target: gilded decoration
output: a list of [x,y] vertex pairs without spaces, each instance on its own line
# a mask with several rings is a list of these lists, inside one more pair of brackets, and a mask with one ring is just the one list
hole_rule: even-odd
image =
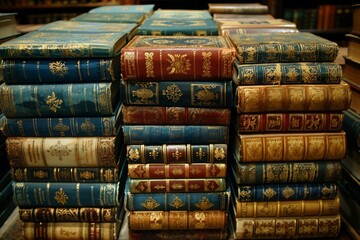
[[49,64],[49,68],[50,72],[54,75],[56,75],[60,77],[63,77],[68,74],[68,69],[64,62],[60,61],[56,61],[54,62],[50,62]]
[[254,236],[256,236],[256,238],[269,238],[274,236],[275,232],[275,220],[262,220],[258,219],[260,220],[255,221],[255,232]]
[[59,189],[59,190],[55,192],[55,194],[54,199],[59,203],[63,205],[66,205],[69,198],[68,197],[65,192],[64,192],[62,188]]
[[20,169],[16,169],[14,173],[15,179],[18,181],[23,181],[25,180],[25,176],[22,170]]
[[285,165],[281,163],[277,164],[270,164],[270,163],[266,165],[266,182],[272,183],[275,182],[287,182],[290,173],[290,169],[288,165]]
[[54,126],[53,129],[55,131],[59,132],[61,136],[65,136],[65,132],[69,131],[70,129],[71,128],[67,125],[63,124],[63,123],[62,119],[59,119],[59,123]]
[[267,137],[266,139],[265,137],[266,151],[266,155],[267,160],[281,160],[283,157],[283,151],[284,153],[283,145],[283,141],[282,137]]
[[256,160],[258,161],[263,159],[263,143],[262,138],[251,138],[247,139],[243,139],[242,147],[242,151],[246,152],[243,154],[249,161]]
[[304,158],[304,152],[305,141],[304,136],[292,136],[294,137],[289,136],[287,139],[287,151],[288,151],[287,155],[289,159],[296,160],[303,160]]
[[317,83],[318,81],[319,76],[317,75],[322,71],[316,66],[311,66],[304,64],[301,65],[302,77],[304,83]]
[[67,146],[62,144],[61,140],[58,140],[55,145],[50,146],[50,148],[46,151],[53,156],[58,158],[59,161],[62,161],[64,156],[65,157],[67,156],[73,151],[67,147],[69,146]]
[[321,114],[312,114],[312,115],[306,118],[306,123],[305,121],[306,129],[309,130],[321,130],[320,126],[322,126],[322,118]]
[[264,84],[276,84],[276,85],[281,83],[282,82],[281,79],[282,73],[281,69],[281,65],[280,64],[276,64],[275,66],[264,67],[264,72],[265,76],[264,77],[265,81]]
[[141,203],[141,207],[142,206],[148,210],[153,210],[160,206],[160,204],[155,200],[151,197],[148,197],[145,201]]
[[48,173],[44,171],[40,170],[36,171],[34,171],[34,177],[38,178],[39,179],[49,178],[48,177]]
[[[324,105],[327,96],[325,92],[325,89],[320,87],[311,87],[313,88],[309,88],[309,94],[308,92],[309,97],[310,109],[308,110],[314,110],[323,109],[324,106],[325,108],[325,103]],[[343,94],[342,91],[341,94]]]
[[133,90],[131,92],[133,97],[135,98],[134,101],[135,104],[155,104],[158,102],[156,98],[156,94],[158,87],[159,86],[155,83],[136,83],[135,86],[139,89]]
[[287,186],[283,188],[282,192],[282,196],[286,199],[288,199],[292,197],[295,193],[294,189],[288,186]]
[[170,65],[165,69],[167,70],[169,75],[174,74],[180,74],[187,75],[189,70],[191,70],[191,66],[190,59],[189,60],[187,54],[167,54],[168,58],[166,60]]
[[168,100],[172,101],[174,103],[178,102],[183,95],[183,94],[180,88],[175,83],[171,84],[173,85],[167,86],[166,90],[163,90],[161,94],[166,96]]
[[47,104],[50,110],[56,113],[58,109],[62,108],[61,107],[62,102],[63,104],[63,100],[57,98],[54,92],[52,92],[51,95],[48,95],[46,100],[46,104]]
[[31,215],[31,211],[29,210],[21,210],[20,214],[21,212],[21,219],[24,219],[25,221],[29,220]]
[[276,62],[278,59],[278,54],[280,53],[279,48],[280,47],[276,44],[268,44],[263,46],[264,48],[264,53],[265,51],[264,57],[264,61],[267,62]]
[[254,164],[248,164],[246,165],[241,165],[239,171],[239,175],[240,181],[242,181],[241,179],[245,179],[250,183],[255,183],[256,181],[256,165]]
[[86,118],[84,122],[80,125],[80,129],[88,135],[91,136],[96,129],[96,126],[91,122],[89,118]]
[[326,165],[325,177],[325,181],[332,181],[337,178],[338,175],[341,174],[341,164],[331,163]]
[[287,83],[296,83],[300,82],[299,79],[301,75],[299,69],[296,67],[290,67],[286,69],[286,73],[285,74],[287,78]]
[[83,179],[89,180],[90,179],[94,179],[95,177],[93,172],[87,171],[82,172],[80,174],[80,178]]
[[309,136],[308,141],[308,157],[312,159],[324,159],[325,157],[325,147],[326,141],[325,136]]
[[195,206],[196,207],[202,210],[207,210],[213,207],[214,205],[208,198],[203,196],[199,201],[200,202],[198,202],[194,204]]
[[297,226],[296,224],[296,220],[294,219],[282,219],[277,221],[276,222],[276,237],[279,238],[279,237],[282,239],[287,239],[291,238],[296,235]]
[[331,94],[330,92],[331,99],[331,103],[333,108],[340,109],[344,108],[347,105],[345,104],[346,98],[344,98],[344,95],[348,95],[346,93],[347,90],[344,88],[340,88],[332,87],[331,89],[330,87]]
[[294,163],[293,168],[293,181],[296,182],[314,182],[316,175],[317,169],[317,165],[314,163]]
[[241,128],[245,129],[243,130],[247,130],[251,131],[254,130],[258,130],[259,126],[259,121],[257,117],[253,115],[242,115],[241,118]]
[[203,61],[202,72],[202,77],[211,77],[211,62],[212,52],[202,52]]
[[144,53],[145,61],[146,77],[155,77],[154,74],[154,64],[153,59],[154,53],[152,52],[146,52]]
[[299,87],[292,87],[288,89],[289,98],[288,107],[289,110],[297,110],[302,109],[305,103],[305,92],[303,88]]
[[197,229],[204,229],[206,226],[206,221],[207,219],[205,213],[201,211],[196,211],[194,215],[194,219],[195,225],[194,227]]
[[185,186],[181,183],[174,183],[170,186],[172,190],[181,190],[185,188]]
[[239,192],[240,198],[241,199],[244,201],[250,201],[252,197],[252,193],[250,189],[251,188],[247,186],[243,186],[241,189],[240,194]]
[[[268,115],[268,119],[266,128],[269,130],[281,130],[282,122],[282,118],[280,116],[274,115]],[[256,119],[255,123],[256,125],[254,126],[257,126],[258,125],[257,120],[257,118],[253,117]]]
[[[149,158],[153,158],[151,159],[156,160],[160,153],[159,152],[159,148],[155,147],[151,149],[152,150],[148,152],[148,153]],[[181,153],[180,154],[181,156]]]
[[117,177],[115,177],[112,170],[110,169],[108,169],[104,171],[103,174],[103,178],[104,178],[106,182],[111,182],[115,179],[117,179]]
[[181,200],[182,199],[177,196],[175,196],[173,200],[169,203],[170,206],[176,209],[179,209],[185,206],[185,202]]
[[198,151],[195,152],[195,156],[201,161],[202,161],[202,159],[206,157],[206,151],[202,151],[204,150],[200,147],[199,147]]
[[263,193],[264,197],[268,199],[272,199],[276,194],[277,196],[277,192],[273,189],[269,187],[269,188],[266,189]]
[[77,213],[77,209],[71,208],[57,208],[56,215],[56,219],[63,221],[79,221],[79,218]]
[[140,158],[140,154],[138,149],[130,149],[128,152],[128,159],[131,161],[138,161]]
[[267,103],[269,111],[283,109],[283,100],[282,90],[279,88],[269,88],[264,91],[266,91],[266,95]]

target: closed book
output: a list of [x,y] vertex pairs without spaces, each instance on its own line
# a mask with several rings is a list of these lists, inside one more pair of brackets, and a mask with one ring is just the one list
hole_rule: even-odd
[[228,239],[228,228],[222,229],[197,229],[183,230],[185,229],[179,230],[154,230],[150,231],[136,230],[129,230],[129,235],[128,233],[129,240],[141,240],[145,239],[158,240],[189,240],[200,239],[213,240]]
[[344,125],[344,114],[341,110],[337,112],[315,112],[311,113],[305,112],[298,112],[294,113],[290,112],[286,113],[240,113],[234,115],[235,128],[239,134],[250,133],[285,132],[338,132],[342,130]]
[[211,126],[207,125],[203,126],[197,125],[123,125],[122,128],[124,135],[124,145],[137,144],[154,144],[152,145],[161,144],[228,144],[229,138],[229,126]]
[[13,182],[14,202],[20,207],[114,207],[119,206],[121,190],[124,190],[120,186],[120,182],[112,183],[90,183],[68,182]]
[[346,57],[355,60],[360,61],[360,50],[359,52],[360,46],[360,31],[359,34],[345,34],[345,36],[347,40],[348,47],[347,48],[347,53]]
[[276,133],[254,134],[238,134],[235,136],[233,153],[237,161],[243,163],[272,162],[315,161],[338,160],[342,159],[345,157],[347,150],[346,133],[344,130],[339,132],[305,133]]
[[176,35],[191,36],[218,36],[218,25],[214,20],[210,19],[189,19],[184,16],[180,19],[157,19],[152,17],[145,20],[139,27],[138,35],[166,36]]
[[260,20],[264,20],[275,19],[275,17],[273,15],[269,14],[256,14],[232,13],[214,13],[213,15],[212,13],[214,21],[229,20],[243,20],[247,19]]
[[249,34],[264,33],[295,33],[300,31],[296,28],[290,27],[286,28],[274,27],[269,27],[263,26],[265,27],[252,27],[254,28],[246,27],[240,27],[228,28],[220,29],[219,31],[221,36],[222,35],[227,36],[240,34],[251,33]]
[[51,32],[32,31],[0,45],[0,54],[3,59],[12,58],[60,58],[109,57],[119,55],[121,48],[126,44],[127,38],[127,34],[124,32],[102,33],[73,33]]
[[221,229],[226,228],[227,220],[227,212],[223,210],[215,210],[211,211],[131,211],[128,216],[128,225],[130,230],[176,230],[183,229],[181,230],[192,229]]
[[158,9],[151,15],[151,19],[172,19],[185,20],[204,19],[202,20],[212,19],[212,16],[208,10],[190,9]]
[[199,81],[208,81],[232,79],[232,67],[235,57],[235,49],[231,44],[228,38],[224,36],[143,36],[139,35],[134,37],[121,51],[121,63],[122,75],[125,80],[137,79],[143,81],[154,81],[175,80],[190,81],[194,80]]
[[235,75],[233,79],[236,86],[243,85],[261,85],[259,84],[268,85],[291,84],[339,84],[342,78],[342,66],[334,62],[313,62],[279,63],[248,64],[241,64],[236,60],[234,65]]
[[360,115],[352,110],[348,109],[343,111],[344,115],[344,124],[343,128],[346,133],[347,140],[348,144],[358,151],[360,151]]
[[351,8],[352,16],[352,24],[351,31],[353,34],[360,35],[360,17],[360,13],[359,15],[360,9],[360,4],[358,3],[354,3]]
[[250,35],[238,34],[228,36],[236,48],[237,52],[237,58],[240,64],[271,63],[286,62],[320,62],[324,61],[331,62],[336,59],[339,49],[337,43],[326,39],[311,33],[303,32],[296,32],[291,34],[285,33],[255,33]]
[[208,3],[208,9],[210,13],[227,13],[248,14],[267,14],[269,10],[268,6],[264,4],[258,3]]
[[128,176],[133,179],[139,179],[150,178],[155,179],[174,178],[172,179],[181,178],[222,178],[226,177],[227,165],[224,163],[220,164],[206,163],[194,163],[190,164],[186,163],[175,163],[171,164],[159,163],[138,164],[134,163],[132,164],[128,164]]
[[230,125],[231,113],[231,108],[219,108],[197,107],[176,107],[154,106],[136,106],[128,105],[126,106],[122,106],[122,118],[123,124],[136,124],[143,125],[141,124],[158,125]]
[[116,167],[122,146],[121,141],[121,137],[37,137],[8,137],[6,141],[8,161],[12,167]]
[[108,82],[120,80],[120,70],[119,66],[120,60],[120,56],[104,58],[91,58],[87,59],[83,58],[77,59],[68,58],[44,59],[9,59],[1,61],[2,74],[4,82],[8,84],[24,84],[57,83],[74,83],[97,82]]
[[120,94],[121,102],[125,105],[152,106],[186,107],[199,107],[222,108],[232,108],[232,93],[233,89],[230,81],[203,81],[199,82],[179,81],[164,81],[150,82],[146,81],[142,82],[134,81],[122,81],[120,89],[121,93]]
[[158,145],[130,144],[126,145],[126,159],[129,164],[166,163],[164,164],[193,163],[200,163],[223,164],[227,162],[227,158],[228,148],[227,144],[209,144],[205,145],[203,144],[199,145],[189,144],[160,144]]
[[85,22],[95,22],[116,23],[133,23],[139,25],[143,24],[142,23],[146,18],[146,17],[145,13],[137,12],[125,12],[120,14],[118,13],[93,13],[86,12],[70,19],[70,21]]
[[360,60],[356,60],[356,59],[345,56],[343,56],[345,63],[343,66],[343,74],[344,78],[349,80],[354,83],[358,85],[360,85],[360,81],[358,78],[358,77],[360,73]]
[[127,13],[144,13],[147,15],[145,16],[150,16],[153,14],[155,6],[154,4],[141,4],[129,5],[123,4],[125,5],[106,5],[90,9],[88,13],[118,13],[122,14]]
[[348,109],[352,99],[352,95],[349,84],[342,80],[339,84],[321,84],[273,85],[267,85],[237,86],[235,90],[234,99],[234,106],[238,114],[239,113],[270,112],[317,112],[342,111]]
[[134,194],[139,193],[163,193],[167,192],[176,193],[186,192],[184,193],[193,192],[221,192],[226,190],[226,178],[213,178],[193,179],[187,178],[169,179],[171,178],[163,179],[135,179],[129,178],[129,192]]
[[0,96],[2,100],[0,106],[5,116],[9,118],[16,117],[88,117],[111,116],[115,114],[116,109],[119,104],[119,81],[114,82],[78,83],[66,83],[62,84],[58,83],[50,84],[35,84],[9,85],[5,83],[0,85]]

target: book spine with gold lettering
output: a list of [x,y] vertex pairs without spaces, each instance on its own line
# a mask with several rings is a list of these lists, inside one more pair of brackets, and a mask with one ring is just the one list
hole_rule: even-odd
[[345,158],[347,150],[346,133],[344,130],[339,132],[330,132],[308,133],[276,133],[254,134],[237,134],[234,149],[234,156],[237,161],[243,163],[268,162],[308,161],[337,160]]
[[151,178],[153,179],[174,178],[222,178],[226,177],[227,165],[224,163],[220,164],[204,163],[194,163],[190,164],[186,163],[167,164],[161,163],[152,163],[148,164],[128,164],[128,176],[133,179]]
[[135,179],[129,178],[129,189],[130,193],[158,193],[171,192],[175,193],[180,192],[220,192],[226,190],[226,178],[207,178],[193,179],[189,178],[175,179]]
[[88,222],[24,222],[22,227],[25,239],[32,240],[46,239],[71,240],[85,239],[100,240],[106,239],[107,240],[117,240],[120,227],[118,222],[112,222],[110,223],[106,222],[102,223]]
[[177,230],[154,230],[150,231],[136,230],[129,230],[129,235],[128,233],[129,240],[141,240],[145,239],[158,240],[182,240],[205,239],[214,239],[212,240],[221,239],[228,239],[228,232],[227,227],[223,229],[193,229],[189,230],[185,229]]
[[93,222],[97,223],[106,222],[113,222],[117,221],[118,207],[103,207],[105,208],[97,207],[78,208],[70,207],[60,207],[56,208],[50,207],[40,207],[24,208],[20,207],[18,211],[19,213],[19,218],[24,222]]
[[166,125],[229,125],[231,116],[229,108],[225,108],[187,107],[176,107],[154,106],[133,106],[130,105],[126,106],[122,106],[122,115],[124,124],[133,124]]
[[301,238],[308,239],[322,237],[326,238],[336,237],[340,234],[341,221],[340,214],[335,216],[300,217],[278,218],[269,217],[259,218],[236,218],[235,223],[235,231],[234,235],[235,239],[280,239]]
[[235,90],[234,99],[234,106],[238,113],[272,112],[302,112],[341,111],[349,108],[351,101],[351,93],[350,86],[343,81],[338,84],[321,84],[271,85],[267,85],[237,86]]
[[227,211],[223,210],[216,210],[212,211],[133,211],[129,212],[128,218],[129,230],[172,230],[195,229],[222,229],[226,228],[227,220]]
[[163,163],[167,164],[188,163],[226,163],[228,150],[227,144],[209,144],[205,145],[179,144],[146,145],[137,145],[126,145],[127,150],[126,157],[128,163],[130,164],[143,163],[141,164],[154,163]]
[[343,130],[344,118],[344,113],[340,112],[300,112],[294,113],[290,112],[286,113],[281,112],[277,113],[242,113],[236,114],[234,118],[235,122],[235,126],[238,133],[255,133],[278,132],[337,132]]

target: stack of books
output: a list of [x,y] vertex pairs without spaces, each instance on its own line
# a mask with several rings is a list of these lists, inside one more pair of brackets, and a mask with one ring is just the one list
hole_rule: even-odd
[[232,124],[231,149],[233,156],[231,160],[232,172],[231,177],[232,195],[231,218],[234,229],[234,238],[245,239],[335,237],[339,234],[340,224],[339,199],[337,195],[337,182],[341,176],[341,161],[346,155],[346,135],[343,129],[343,110],[348,109],[351,101],[351,94],[349,85],[342,81],[342,71],[341,66],[333,62],[338,53],[338,44],[309,33],[300,32],[296,33],[279,33],[235,34],[229,36],[237,50],[237,56],[234,66],[234,115]]
[[34,31],[0,45],[0,53],[3,58],[2,67],[5,82],[0,86],[1,108],[4,114],[1,124],[2,131],[7,136],[6,143],[7,156],[11,166],[14,194],[13,199],[19,210],[19,217],[23,222],[23,231],[25,239],[116,239],[125,213],[123,209],[124,184],[126,177],[125,157],[121,155],[123,145],[118,114],[121,113],[119,92],[120,70],[120,50],[127,42],[127,34],[123,32],[78,33]]
[[124,142],[127,147],[128,175],[125,206],[128,212],[129,239],[135,238],[160,236],[171,236],[177,239],[225,239],[227,232],[227,214],[230,192],[226,181],[229,135],[230,114],[232,103],[232,87],[231,83],[233,62],[235,57],[235,49],[226,37],[220,36],[150,36],[140,35],[134,37],[121,51],[122,84],[121,88]]

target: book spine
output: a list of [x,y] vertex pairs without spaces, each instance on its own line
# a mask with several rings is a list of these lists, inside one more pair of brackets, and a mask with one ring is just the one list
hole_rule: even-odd
[[98,223],[76,222],[36,222],[24,222],[23,225],[24,238],[28,240],[62,239],[73,240],[84,239],[99,240],[103,239],[112,240],[116,240],[118,236],[117,233],[117,222],[109,223]]
[[351,93],[350,86],[346,83],[342,81],[340,84],[326,84],[278,85],[268,85],[246,86],[237,86],[235,90],[234,105],[238,113],[271,112],[275,112],[306,111],[310,112],[327,111],[341,111],[349,108],[351,101]]
[[214,82],[189,82],[181,81],[173,82],[169,81],[165,82],[154,82],[122,81],[121,90],[121,100],[124,105],[156,106],[197,107],[226,108],[232,108],[232,85],[230,81]]
[[91,82],[110,82],[120,78],[120,68],[118,67],[120,63],[120,56],[113,58],[74,59],[36,59],[38,60],[28,59],[23,60],[15,59],[10,59],[2,61],[1,67],[2,67],[4,81],[8,84],[27,84],[32,83],[36,84],[43,83],[59,83],[70,82],[74,83]]
[[348,109],[344,111],[344,124],[343,128],[346,133],[347,140],[348,144],[351,144],[356,150],[360,150],[360,115]]
[[218,192],[226,190],[226,178],[220,178],[186,179],[132,179],[130,178],[129,183],[130,185],[129,189],[130,193],[159,193],[172,192],[176,193],[181,192]]
[[263,84],[267,85],[280,84],[336,84],[340,83],[342,76],[342,69],[339,64],[332,62],[308,62],[306,63],[277,63],[255,64],[236,64],[234,68],[237,74],[235,79],[233,79],[236,85],[250,85]]
[[90,208],[74,208],[68,207],[64,208],[38,207],[32,208],[20,208],[18,209],[20,219],[24,222],[94,222],[98,223],[105,222],[115,222],[117,219],[117,207],[105,208],[100,208],[96,207]]
[[[222,49],[216,48],[196,49],[172,48],[170,44],[169,47],[165,49],[153,49],[134,47],[123,47],[121,50],[121,63],[122,75],[124,80],[139,79],[143,81],[157,81],[186,80],[207,81],[215,79],[223,80],[232,78],[232,67],[235,57],[235,48],[229,47],[225,47]],[[178,67],[176,63],[181,64]]]
[[134,194],[130,192],[125,192],[125,208],[129,211],[173,211],[177,210],[190,211],[199,211],[222,210],[227,210],[229,206],[230,195],[230,191],[228,189],[227,191],[217,192],[197,193],[195,192],[189,193],[138,193]]
[[177,239],[181,240],[202,239],[228,239],[228,232],[226,228],[224,229],[196,229],[186,230],[186,229],[167,231],[169,230],[163,230],[141,231],[143,230],[133,231],[135,230],[129,231],[128,237],[132,240],[141,240],[145,239],[158,240],[166,240]]
[[163,36],[169,36],[177,34],[179,35],[188,36],[217,36],[218,34],[218,30],[217,25],[213,26],[209,26],[208,29],[190,29],[192,28],[184,29],[186,28],[180,29],[175,27],[171,29],[172,28],[166,29],[161,29],[158,27],[153,27],[145,26],[142,24],[143,25],[139,27],[138,35],[142,35]]
[[337,196],[338,190],[336,183],[319,183],[301,184],[294,183],[290,184],[268,184],[246,185],[239,185],[237,190],[238,200],[242,202],[280,201],[295,201],[306,200],[333,199]]
[[13,180],[17,181],[44,182],[73,182],[94,183],[98,182],[105,183],[113,183],[117,182],[119,177],[118,168],[116,167],[108,167],[103,168],[97,167],[81,168],[59,167],[42,167],[21,168],[13,167],[11,170]]
[[284,134],[280,133],[268,134],[238,134],[235,142],[234,155],[237,161],[242,163],[267,162],[301,161],[312,161],[337,160],[345,158],[347,150],[346,134],[345,130],[340,132],[310,133],[304,134],[300,133]]
[[74,182],[70,183],[63,182],[59,183],[55,182],[13,182],[14,196],[14,202],[20,207],[95,207],[114,207],[119,205],[119,183],[78,183]]
[[80,83],[76,84],[72,83],[64,84],[46,84],[8,85],[4,83],[0,86],[0,96],[2,100],[0,106],[5,116],[10,118],[14,117],[90,117],[109,116],[114,115],[115,107],[118,105],[119,97],[116,93],[119,86],[111,82],[104,82],[102,83]]
[[122,128],[124,135],[124,144],[128,145],[133,144],[179,144],[183,143],[194,144],[228,144],[229,136],[229,126],[211,126],[189,125],[123,125]]
[[219,229],[226,228],[227,218],[226,211],[133,211],[129,213],[128,221],[130,230],[156,230],[197,229]]
[[163,163],[167,164],[178,163],[227,163],[227,153],[228,151],[227,144],[218,144],[198,145],[184,144],[170,145],[164,144],[162,145],[127,145],[127,150],[126,159],[129,164],[143,163],[141,164],[154,163]]
[[288,112],[290,113],[246,113],[236,114],[235,119],[235,126],[238,133],[254,133],[277,132],[338,132],[342,130],[344,125],[344,114],[341,112],[334,112],[324,113],[320,112],[308,113],[302,113],[300,112],[294,113]]
[[183,163],[173,164],[158,164],[128,164],[128,177],[135,179],[150,178],[154,179],[173,178],[171,179],[180,178],[221,178],[226,177],[227,164],[196,163],[192,164]]
[[44,137],[10,137],[6,139],[6,147],[8,160],[12,167],[116,167],[118,155],[118,146],[116,137],[76,137],[72,138],[64,137],[60,138]]
[[339,236],[341,223],[340,215],[335,216],[317,217],[282,218],[236,218],[236,231],[234,235],[236,239],[278,239],[301,238],[306,238],[306,239],[322,237],[335,237]]
[[339,213],[340,206],[340,202],[338,196],[336,199],[326,200],[309,200],[287,201],[278,201],[256,202],[246,202],[236,201],[236,218],[249,218],[272,217],[276,218],[281,217],[285,217],[326,216],[333,216]]
[[340,160],[333,161],[320,161],[298,162],[263,163],[240,163],[236,164],[236,169],[237,183],[244,185],[245,184],[279,183],[303,183],[326,182],[337,182],[341,177],[341,173],[342,165]]
[[229,108],[208,108],[176,107],[149,106],[123,106],[122,108],[123,124],[156,125],[230,125],[231,111]]
[[105,136],[116,136],[119,126],[119,124],[116,117],[83,117],[61,118],[48,118],[44,117],[26,118],[6,118],[4,115],[1,119],[1,131],[8,137],[20,137],[18,136],[26,137],[82,137]]

